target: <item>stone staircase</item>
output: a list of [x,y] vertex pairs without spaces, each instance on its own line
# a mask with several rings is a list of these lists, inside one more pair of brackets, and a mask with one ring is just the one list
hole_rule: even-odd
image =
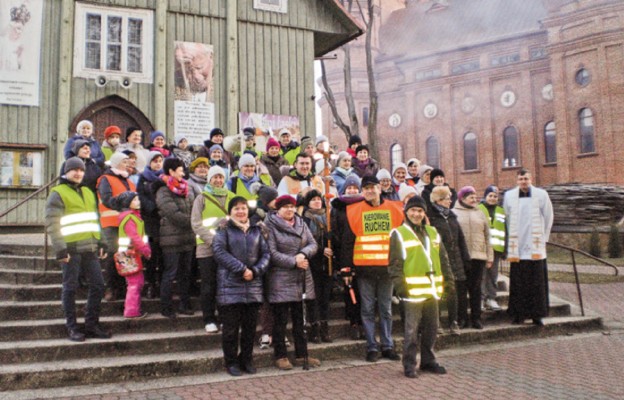
[[[44,269],[42,240],[20,241],[14,238],[9,245],[0,239],[0,392],[39,388],[84,385],[212,373],[223,370],[220,334],[205,334],[200,311],[191,316],[181,316],[174,322],[160,316],[158,300],[143,300],[143,308],[150,313],[147,318],[140,320],[125,320],[122,315],[124,301],[102,302],[101,324],[114,333],[110,340],[88,339],[84,344],[67,341],[60,300],[61,288],[61,268],[53,261]],[[466,329],[461,336],[440,335],[437,344],[438,349],[490,342],[515,340],[599,329],[603,326],[601,318],[571,316],[571,305],[551,297],[550,317],[545,320],[546,327],[539,328],[529,324],[518,326],[510,325],[504,311],[484,313],[484,330]],[[341,301],[332,302],[330,329],[334,344],[310,344],[311,354],[323,360],[359,357],[363,358],[365,353],[364,342],[348,340],[349,324],[344,319],[344,306]],[[269,368],[272,364],[272,351],[255,349],[255,362],[259,368]],[[394,334],[399,349],[402,341],[400,318],[396,312]],[[78,294],[77,308],[81,319],[86,296],[86,289]],[[508,294],[502,284],[498,302],[505,308]],[[200,309],[195,298],[194,309]]]

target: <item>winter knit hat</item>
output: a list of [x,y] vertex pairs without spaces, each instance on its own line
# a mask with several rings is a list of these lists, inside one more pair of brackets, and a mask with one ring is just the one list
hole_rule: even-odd
[[248,153],[244,153],[240,158],[238,162],[238,168],[240,169],[244,166],[250,165],[254,166],[256,165],[256,161],[253,155],[252,155]]
[[408,185],[405,183],[401,183],[400,188],[399,186],[398,194],[401,202],[403,202],[408,195],[414,193],[412,194],[417,194],[417,193],[416,189],[412,186]]
[[128,127],[125,132],[125,140],[127,141],[129,136],[134,132],[136,131],[140,131],[140,128],[131,126],[132,127]]
[[319,145],[319,144],[324,142],[328,142],[328,138],[327,137],[323,135],[319,135],[316,139],[315,143],[315,147]]
[[85,165],[83,161],[80,158],[76,157],[72,157],[65,161],[64,170],[65,174],[72,170],[77,169],[85,170]]
[[280,145],[278,141],[274,138],[270,136],[266,144],[266,151],[268,152],[271,147],[280,147]]
[[216,150],[221,150],[219,151],[223,152],[223,148],[222,146],[218,144],[214,144],[214,145],[210,147],[209,151],[209,155],[210,154]]
[[434,179],[435,178],[439,176],[440,176],[444,178],[445,176],[444,172],[440,169],[439,168],[435,168],[431,171],[430,175],[430,179],[432,183]]
[[387,169],[382,168],[382,169],[379,170],[376,175],[376,178],[380,181],[383,179],[392,179],[392,177]]
[[104,131],[105,140],[106,139],[108,139],[111,135],[116,134],[120,136],[121,136],[121,130],[118,126],[112,125],[110,126],[108,126]]
[[149,166],[156,156],[157,157],[163,157],[163,154],[157,151],[150,151],[146,159],[146,165]]
[[427,171],[430,171],[434,168],[428,165],[421,165],[418,170],[418,177],[422,178]]
[[476,194],[476,191],[474,187],[472,186],[463,186],[458,193],[458,199],[462,200],[463,199],[467,196],[471,194]]
[[350,161],[352,157],[348,152],[344,151],[340,151],[338,155],[337,164],[339,166],[343,159],[348,158]]
[[427,208],[425,200],[420,196],[416,195],[409,199],[407,203],[406,203],[404,207],[404,211],[406,211],[414,207],[418,207],[424,210],[425,211],[427,211]]
[[485,189],[484,196],[482,197],[486,198],[488,195],[488,194],[492,192],[499,193],[498,187],[494,185],[490,185]]
[[86,140],[80,139],[78,139],[74,141],[74,142],[71,149],[73,153],[73,154],[77,156],[79,151],[82,147],[86,145],[90,147],[90,142]]
[[[320,197],[322,201],[323,200],[323,196],[317,189],[313,189],[308,191],[305,195],[303,200],[303,204],[305,207],[309,207],[309,205],[310,201],[316,197]],[[322,208],[326,207],[325,206],[323,202],[322,203]]]
[[223,130],[220,128],[215,128],[210,131],[210,139],[212,140],[215,135],[218,135],[225,136]]
[[301,151],[303,152],[309,145],[313,145],[313,141],[311,137],[307,136],[305,136],[301,138]]
[[156,138],[161,137],[164,139],[165,139],[165,136],[163,132],[161,131],[155,131],[150,134],[150,142],[153,143]]
[[435,187],[434,187],[430,195],[430,199],[432,203],[434,203],[442,200],[446,198],[447,197],[451,196],[451,192],[449,187],[447,186],[437,186]]
[[416,158],[410,158],[407,163],[407,165],[408,167],[413,165],[415,163],[419,165],[420,167],[420,160],[419,160]]
[[251,194],[257,195],[262,205],[266,206],[278,197],[278,193],[276,189],[272,187],[265,185],[258,181],[251,184],[249,189]]
[[246,205],[247,205],[248,209],[249,207],[247,199],[241,196],[235,196],[229,201],[228,206],[228,215],[230,215],[233,208],[237,205],[242,203]]
[[209,167],[210,163],[207,157],[197,157],[190,165],[189,170],[192,174],[194,172],[197,167],[201,164],[204,164]]
[[340,194],[344,194],[344,191],[345,193],[347,187],[352,186],[357,186],[358,190],[360,190],[360,181],[359,177],[355,174],[350,174],[345,180],[342,186],[342,189]]
[[210,183],[211,179],[216,175],[222,175],[225,179],[226,175],[224,169],[217,165],[214,165],[210,167],[207,178],[207,182]]
[[404,169],[406,174],[407,174],[407,167],[404,163],[400,162],[396,164],[392,170],[392,174],[394,177],[395,172],[399,169]]
[[120,165],[122,161],[127,159],[130,157],[122,152],[115,152],[111,157],[109,161],[110,166],[117,169]]
[[134,198],[138,196],[138,193],[137,193],[133,191],[125,191],[117,196],[118,202],[119,205],[121,209],[129,209],[130,205]]
[[287,205],[291,205],[296,206],[296,200],[291,195],[285,194],[286,195],[279,196],[276,200],[275,206],[277,210]]
[[282,128],[284,129],[280,130],[279,135],[280,137],[285,134],[289,134],[290,136],[291,132],[286,128]]
[[352,145],[356,144],[361,145],[362,143],[360,136],[356,135],[352,135],[349,140],[349,142],[348,144],[350,149]]

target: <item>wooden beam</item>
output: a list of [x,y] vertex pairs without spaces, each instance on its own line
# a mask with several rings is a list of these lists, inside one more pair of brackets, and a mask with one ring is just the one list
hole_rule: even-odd
[[239,87],[238,64],[238,24],[237,20],[238,8],[238,1],[227,0],[226,5],[226,74],[227,90],[226,95],[227,96],[225,130],[226,134],[237,134],[239,105]]

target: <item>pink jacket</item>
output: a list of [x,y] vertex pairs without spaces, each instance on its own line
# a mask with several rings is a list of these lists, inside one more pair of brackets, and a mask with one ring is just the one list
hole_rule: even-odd
[[[148,243],[143,242],[143,237],[139,235],[135,222],[131,219],[124,225],[124,230],[126,234],[130,239],[131,243],[131,247],[137,252],[144,257],[149,259],[151,256],[151,249]],[[132,213],[141,220],[140,212],[137,210],[124,210],[119,216],[119,223],[130,213]]]

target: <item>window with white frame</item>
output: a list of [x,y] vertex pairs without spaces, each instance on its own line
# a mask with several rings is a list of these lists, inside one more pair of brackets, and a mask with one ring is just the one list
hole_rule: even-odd
[[77,3],[75,15],[74,54],[74,77],[95,78],[102,75],[111,78],[129,78],[137,82],[151,83],[153,74],[152,60],[153,48],[153,11],[144,9],[132,9],[97,6],[89,4]]
[[400,143],[395,143],[390,146],[391,163],[391,170],[394,170],[394,167],[398,164],[403,162],[403,149]]

